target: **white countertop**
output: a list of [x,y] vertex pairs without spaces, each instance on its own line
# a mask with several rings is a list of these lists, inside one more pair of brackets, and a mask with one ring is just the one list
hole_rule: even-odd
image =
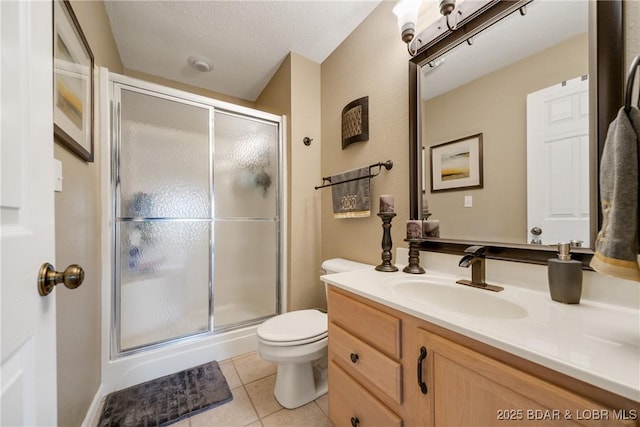
[[[371,269],[321,276],[322,280],[330,284],[487,344],[633,400],[640,402],[640,311],[634,309],[584,300],[578,305],[567,305],[552,301],[548,293],[514,286],[504,285],[505,290],[497,293],[455,284],[456,277],[430,274],[417,275],[400,272],[390,273],[379,272]],[[395,284],[413,282],[411,286],[434,286],[426,283],[414,283],[427,280],[437,282],[438,286],[465,289],[472,293],[465,300],[473,300],[476,295],[484,301],[476,307],[461,301],[461,311],[465,311],[464,305],[476,314],[457,311],[448,303],[449,308],[396,291]],[[482,307],[493,306],[487,298],[499,299],[494,307],[512,307],[516,308],[502,318],[494,317],[489,311],[484,316]],[[464,292],[456,290],[453,295],[468,296]]]

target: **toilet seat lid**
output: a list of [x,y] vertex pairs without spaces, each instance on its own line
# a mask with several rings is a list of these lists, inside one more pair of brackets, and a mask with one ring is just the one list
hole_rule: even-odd
[[300,341],[310,342],[322,338],[327,335],[328,325],[327,318],[327,314],[314,309],[307,310],[299,310],[281,314],[269,319],[257,328],[256,332],[259,338],[266,341],[274,342],[286,342],[290,343]]

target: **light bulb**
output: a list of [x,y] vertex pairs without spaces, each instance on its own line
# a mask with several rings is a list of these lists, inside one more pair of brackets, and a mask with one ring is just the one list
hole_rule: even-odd
[[398,26],[401,33],[402,40],[406,43],[409,43],[413,38],[415,34],[415,26],[417,21],[418,13],[422,0],[400,0],[394,7],[392,11],[396,16],[398,20]]

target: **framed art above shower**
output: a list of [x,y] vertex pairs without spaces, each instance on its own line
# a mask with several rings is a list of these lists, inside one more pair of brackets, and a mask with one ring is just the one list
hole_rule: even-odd
[[83,160],[89,162],[93,162],[94,156],[93,132],[94,112],[93,76],[94,58],[91,50],[70,3],[66,0],[57,0],[53,2],[54,80],[54,139]]

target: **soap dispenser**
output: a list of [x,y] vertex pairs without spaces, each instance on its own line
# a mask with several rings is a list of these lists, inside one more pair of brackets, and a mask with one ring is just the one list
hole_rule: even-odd
[[582,262],[571,259],[569,243],[558,243],[558,258],[548,259],[548,277],[550,293],[552,300],[567,304],[577,304],[580,302],[582,287]]

